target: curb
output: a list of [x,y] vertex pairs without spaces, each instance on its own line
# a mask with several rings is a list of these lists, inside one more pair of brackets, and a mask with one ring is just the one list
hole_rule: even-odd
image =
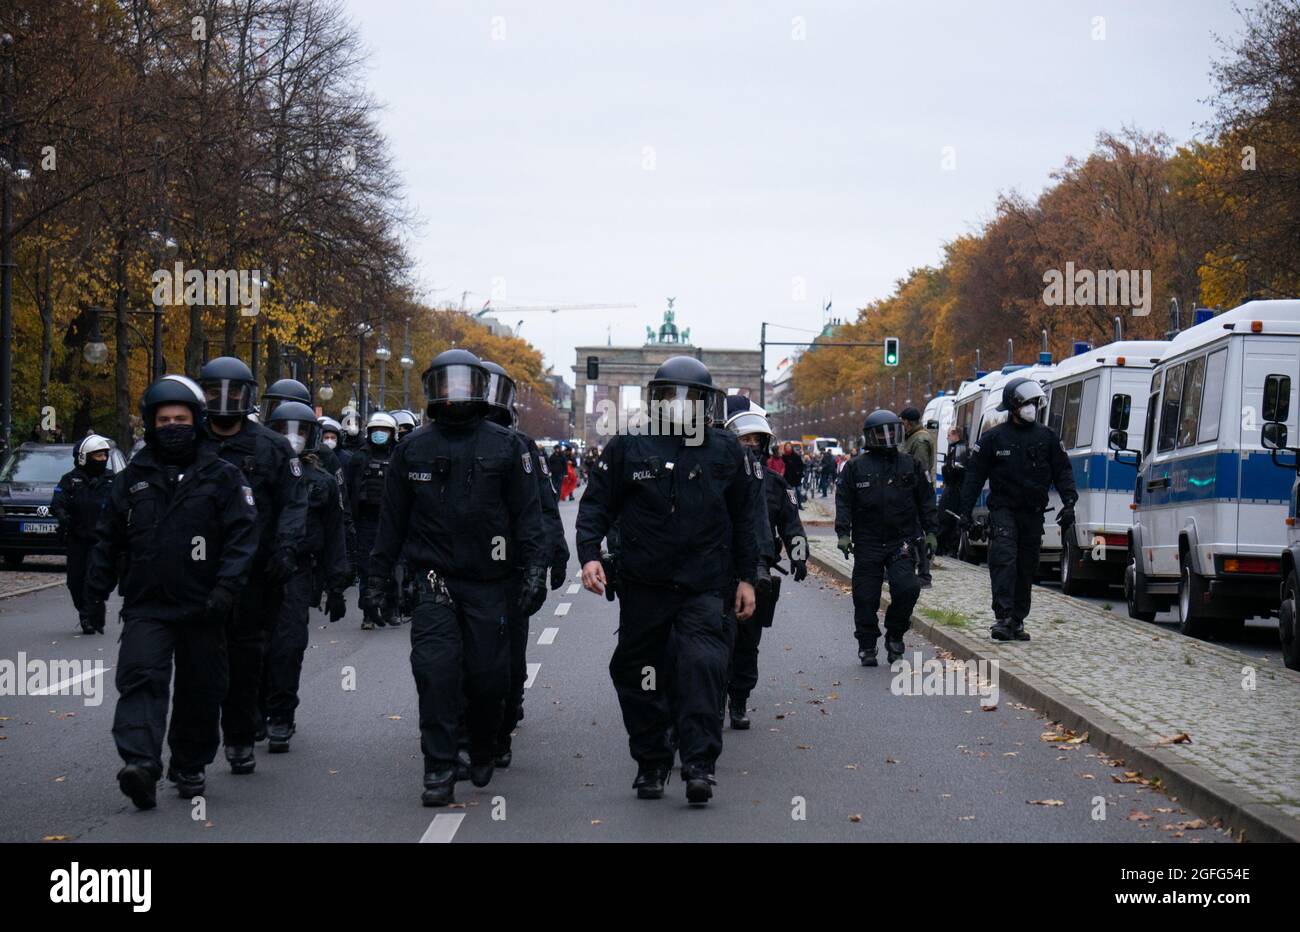
[[4,592],[0,592],[0,599],[4,599],[32,593],[57,586],[64,585],[64,580],[60,580],[43,583],[37,585],[15,590]]
[[[1160,779],[1165,791],[1208,818],[1219,818],[1238,841],[1263,842],[1300,842],[1300,822],[1169,752],[1164,751],[1091,706],[1065,694],[1036,676],[998,658],[995,652],[954,631],[913,614],[910,627],[937,646],[964,660],[998,660],[1000,686],[1005,686],[1013,695],[1077,733],[1088,732],[1088,743],[1112,757],[1123,757],[1128,768]],[[843,582],[851,579],[839,569],[810,552],[809,562]],[[882,596],[882,609],[889,601]]]

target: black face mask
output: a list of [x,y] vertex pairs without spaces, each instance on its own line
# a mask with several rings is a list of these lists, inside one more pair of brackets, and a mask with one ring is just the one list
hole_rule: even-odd
[[211,423],[223,430],[227,430],[239,424],[243,417],[242,415],[210,415],[209,420]]
[[480,406],[474,403],[443,403],[433,406],[431,413],[433,418],[441,425],[454,428],[461,428],[474,425],[481,419],[483,412]]
[[158,452],[159,459],[164,463],[180,465],[188,463],[194,456],[197,440],[196,428],[189,424],[175,424],[155,429],[153,443]]
[[89,476],[98,476],[103,474],[107,467],[107,460],[102,461],[91,457],[82,468]]

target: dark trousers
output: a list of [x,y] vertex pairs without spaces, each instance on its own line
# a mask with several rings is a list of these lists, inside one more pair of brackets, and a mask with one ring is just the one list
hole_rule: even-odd
[[199,617],[159,619],[134,615],[125,613],[115,678],[118,695],[112,732],[118,753],[126,763],[144,765],[161,777],[163,740],[167,725],[170,686],[175,668],[175,689],[170,730],[167,736],[173,765],[183,773],[200,770],[213,761],[220,739],[218,726],[221,703],[226,692],[228,672],[224,629]]
[[722,746],[722,725],[719,715],[724,700],[730,640],[724,627],[735,624],[719,593],[693,593],[649,586],[625,580],[619,600],[620,614],[617,644],[608,667],[619,699],[632,757],[643,767],[671,768],[673,760],[672,729],[676,730],[682,767],[686,773],[712,773]]
[[[364,605],[368,597],[369,556],[376,539],[379,523],[378,511],[373,516],[364,515],[355,522],[356,558],[359,580],[359,602]],[[386,582],[388,613],[381,620],[386,623],[391,616],[395,601],[396,587],[394,581],[390,579]],[[364,616],[373,621],[379,618],[371,608],[364,608]]]
[[1043,528],[1042,513],[996,509],[989,512],[989,532],[988,559],[992,592],[992,607],[997,620],[1011,619],[1022,623],[1029,613],[1031,602],[1031,588],[1038,568]]
[[412,618],[410,662],[418,693],[421,742],[426,772],[451,768],[457,755],[457,731],[463,712],[472,763],[488,763],[493,757],[505,699],[510,687],[510,642],[507,617],[507,596],[510,580],[483,581],[447,579],[452,605],[422,585],[421,597]]
[[829,487],[834,474],[822,473],[819,478],[819,488],[821,497],[826,497],[828,492]]
[[283,597],[283,586],[271,584],[262,571],[252,573],[240,595],[227,627],[227,647],[229,659],[229,685],[225,699],[221,706],[221,725],[225,745],[252,745],[262,716],[259,701],[263,666],[269,638],[278,621]]
[[937,530],[938,550],[939,555],[953,554],[957,552],[960,536],[960,527],[956,515],[961,511],[961,492],[957,483],[949,483],[945,485],[938,504],[938,526]]
[[80,613],[84,604],[84,588],[89,554],[95,541],[69,535],[66,544],[66,584],[71,594],[75,609]]
[[852,585],[856,639],[865,647],[873,647],[879,635],[878,613],[883,585],[887,578],[890,588],[890,602],[885,615],[886,638],[901,639],[910,626],[910,616],[921,592],[911,543],[893,542],[886,544],[854,542]]
[[771,625],[779,595],[779,589],[774,588],[765,595],[757,595],[755,614],[745,621],[736,621],[726,626],[730,649],[727,682],[727,693],[733,703],[743,705],[756,685],[758,678],[758,655],[763,630]]
[[511,748],[511,733],[519,723],[519,713],[524,697],[527,668],[526,654],[529,637],[529,616],[524,615],[519,606],[519,600],[522,587],[522,573],[516,572],[511,578],[511,585],[507,597],[507,624],[509,644],[509,688],[506,696],[502,718],[498,729],[495,749],[498,754]]
[[305,565],[286,583],[278,619],[270,637],[262,685],[262,708],[269,722],[292,723],[299,701],[298,697],[302,665],[309,639],[309,603],[314,585],[315,573],[312,565]]

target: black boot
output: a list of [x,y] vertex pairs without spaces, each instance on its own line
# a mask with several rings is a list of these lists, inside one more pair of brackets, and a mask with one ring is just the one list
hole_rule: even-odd
[[633,785],[639,799],[663,799],[667,774],[663,768],[641,766],[639,769]]
[[255,769],[254,749],[252,745],[226,745],[224,749],[225,756],[231,767],[232,774],[239,775],[245,775],[253,773]]
[[119,786],[123,794],[130,798],[137,808],[143,810],[156,808],[157,775],[149,768],[138,764],[126,764],[117,775]]
[[471,762],[469,768],[469,777],[472,784],[476,787],[481,788],[485,787],[490,783],[494,770],[494,764],[491,759],[486,762],[482,763]]
[[1013,634],[1016,641],[1030,641],[1031,637],[1024,628],[1024,624],[1023,620],[1015,620],[1014,625]]
[[454,777],[457,782],[465,781],[470,779],[470,763],[468,755],[465,750],[459,751],[455,762],[454,771]]
[[686,796],[689,803],[693,806],[704,806],[713,796],[712,787],[716,782],[712,775],[699,771],[687,771],[683,773],[683,777],[686,782]]
[[284,753],[290,750],[290,740],[296,730],[294,722],[271,722],[268,726],[268,752],[273,753]]
[[508,745],[503,748],[498,748],[495,754],[493,762],[494,767],[501,769],[508,769],[512,761],[512,748]]
[[424,787],[422,795],[422,804],[427,807],[437,807],[446,806],[454,802],[455,773],[454,769],[444,769],[424,773]]
[[205,788],[205,772],[201,769],[195,772],[175,771],[177,788],[179,797],[183,799],[190,799],[203,795]]
[[865,667],[874,667],[878,666],[876,641],[868,643],[860,643],[860,648],[858,654],[861,665]]
[[259,713],[257,717],[257,721],[255,725],[254,734],[254,742],[258,743],[267,739],[268,734],[267,727],[267,721],[265,716]]
[[1007,641],[1015,639],[1014,628],[1014,623],[1009,619],[998,619],[995,624],[991,627],[991,638],[998,641]]
[[890,665],[903,657],[905,650],[905,646],[902,637],[895,638],[886,637],[887,661]]
[[746,713],[746,698],[741,698],[733,697],[730,703],[730,718],[731,728],[735,730],[747,730],[751,727],[751,723]]

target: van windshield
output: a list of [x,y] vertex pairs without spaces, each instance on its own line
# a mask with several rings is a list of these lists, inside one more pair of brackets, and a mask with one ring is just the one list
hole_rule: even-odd
[[16,482],[25,483],[56,484],[64,474],[73,468],[73,460],[70,447],[62,447],[57,449],[43,450],[16,450],[9,457],[0,473],[0,482]]

